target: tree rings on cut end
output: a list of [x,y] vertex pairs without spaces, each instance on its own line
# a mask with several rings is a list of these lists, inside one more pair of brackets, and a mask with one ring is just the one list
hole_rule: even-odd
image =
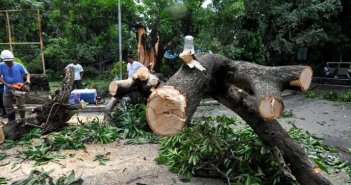
[[147,110],[146,115],[148,123],[150,127],[157,135],[164,136],[172,136],[180,132],[185,125],[186,117],[187,119],[186,112],[186,100],[185,96],[181,94],[178,90],[171,86],[163,86],[153,91],[148,100],[147,106]]
[[117,93],[118,86],[118,82],[119,81],[115,80],[111,82],[109,86],[109,91],[112,96],[115,96]]
[[143,66],[139,68],[133,76],[132,79],[134,80],[139,79],[141,81],[146,81],[149,77],[149,69],[147,67]]
[[258,111],[261,117],[266,121],[272,121],[276,119],[280,118],[284,110],[284,104],[281,99],[278,98],[273,96],[263,96],[259,102],[258,109]]
[[300,90],[303,91],[303,92],[308,90],[311,84],[312,80],[313,72],[311,67],[305,67],[301,72],[298,78],[298,79],[290,81],[290,86],[299,87],[300,87]]

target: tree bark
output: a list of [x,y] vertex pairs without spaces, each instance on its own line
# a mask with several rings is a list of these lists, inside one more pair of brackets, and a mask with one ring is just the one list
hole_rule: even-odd
[[53,100],[49,100],[45,105],[35,108],[30,116],[24,119],[19,120],[11,121],[4,125],[0,131],[1,132],[3,131],[5,138],[15,140],[21,138],[23,134],[29,131],[34,128],[40,128],[43,133],[51,132],[67,125],[67,121],[71,119],[74,114],[73,107],[67,104],[74,80],[74,69],[69,67],[66,71],[66,75],[64,79],[63,84],[59,93],[55,96]]
[[232,110],[236,113],[251,126],[255,132],[261,139],[265,145],[277,152],[283,159],[281,165],[285,174],[297,180],[301,185],[322,184],[332,184],[323,174],[314,172],[314,169],[319,167],[311,160],[308,157],[300,146],[293,141],[277,120],[270,121],[266,121],[259,116],[255,107],[257,101],[256,98],[232,85],[231,85],[220,88],[217,93],[212,96],[221,103]]
[[107,105],[104,112],[104,120],[109,121],[111,118],[111,113],[114,108],[122,98],[126,96],[129,93],[136,91],[140,92],[144,97],[149,97],[151,93],[161,82],[159,78],[155,75],[151,73],[150,72],[146,67],[142,67],[138,69],[138,70],[133,76],[133,77],[128,79],[122,80],[116,80],[111,82],[109,86],[109,90],[112,97],[110,101]]
[[176,134],[192,116],[200,102],[203,95],[208,94],[235,112],[249,124],[265,144],[270,147],[278,159],[285,174],[293,179],[304,185],[317,184],[332,184],[322,173],[315,173],[319,167],[312,161],[308,157],[300,146],[294,142],[276,120],[281,116],[284,106],[281,96],[281,91],[285,89],[294,89],[305,91],[309,88],[312,78],[312,71],[310,67],[306,66],[291,66],[269,67],[242,61],[232,61],[222,56],[210,54],[200,53],[193,56],[206,70],[203,72],[195,68],[190,69],[187,65],[183,65],[178,72],[165,83],[164,86],[160,86],[149,96],[147,107],[147,119],[150,126],[155,133],[164,136],[168,136]]
[[153,28],[153,34],[149,35],[146,32],[146,28],[139,24],[137,25],[136,26],[137,32],[138,56],[139,62],[150,69],[153,70],[156,64],[157,60],[158,51],[159,43],[159,37],[157,33],[157,27]]

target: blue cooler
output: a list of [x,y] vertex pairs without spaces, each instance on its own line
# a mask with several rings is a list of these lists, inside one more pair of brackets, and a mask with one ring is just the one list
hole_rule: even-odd
[[78,90],[73,90],[71,93],[71,95],[74,95],[81,98],[79,99],[85,101],[83,102],[91,103],[95,103],[97,95],[97,93],[96,89],[76,89]]

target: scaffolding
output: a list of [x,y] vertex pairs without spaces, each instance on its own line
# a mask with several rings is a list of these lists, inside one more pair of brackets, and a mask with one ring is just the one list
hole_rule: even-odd
[[[0,43],[0,45],[8,45],[11,51],[13,52],[13,46],[16,45],[39,45],[40,47],[40,53],[41,57],[43,74],[46,74],[45,62],[44,58],[43,45],[42,32],[41,23],[41,19],[40,10],[38,9],[22,9],[18,10],[0,10],[0,14],[5,14],[6,20],[6,26],[8,38],[8,42],[4,43]],[[11,27],[10,14],[16,12],[23,12],[25,11],[34,12],[32,13],[36,14],[38,27],[37,32],[38,30],[39,41],[33,42],[13,42],[14,38],[12,34],[13,31]]]

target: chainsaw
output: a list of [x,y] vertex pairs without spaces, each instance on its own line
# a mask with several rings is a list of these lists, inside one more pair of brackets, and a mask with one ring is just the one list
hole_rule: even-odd
[[13,95],[21,97],[19,96],[27,97],[28,99],[28,97],[35,100],[44,101],[53,101],[52,99],[42,98],[40,97],[30,96],[30,88],[28,84],[29,83],[15,83],[10,86],[11,92],[12,90]]
[[18,96],[27,96],[29,94],[30,90],[29,85],[26,83],[14,83],[16,84],[12,84],[10,87],[12,91],[13,95]]

